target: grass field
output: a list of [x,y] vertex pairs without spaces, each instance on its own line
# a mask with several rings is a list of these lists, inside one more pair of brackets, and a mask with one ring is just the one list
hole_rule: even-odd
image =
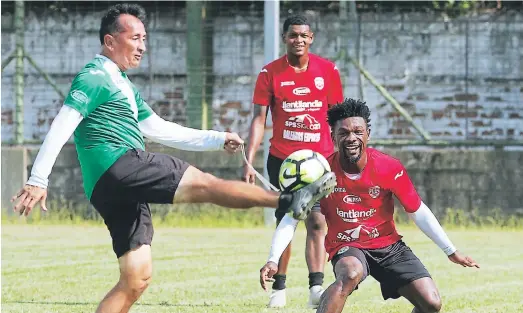
[[[267,295],[258,285],[258,271],[266,259],[272,234],[271,229],[187,229],[157,228],[153,245],[154,271],[152,284],[132,312],[288,312],[314,312],[306,309],[307,293],[307,272],[304,257],[304,227],[300,225],[294,243],[293,255],[287,281],[288,307],[281,310],[266,309]],[[98,302],[117,280],[118,275],[117,264],[112,251],[108,234],[103,226],[2,225],[2,312],[68,312],[94,312]],[[481,313],[494,312],[512,313],[523,312],[523,231],[479,230],[457,230],[448,232],[456,244],[480,263],[481,270],[463,268],[448,261],[439,249],[417,229],[402,227],[400,231],[434,277],[443,299],[443,311],[456,313],[473,312]],[[410,312],[411,305],[404,299],[383,301],[376,282],[369,277],[349,299],[344,312],[364,312],[381,313]],[[326,264],[326,287],[333,279],[331,265]]]

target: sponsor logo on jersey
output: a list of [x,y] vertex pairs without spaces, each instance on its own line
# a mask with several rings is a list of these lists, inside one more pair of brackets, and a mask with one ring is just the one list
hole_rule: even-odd
[[344,187],[335,187],[334,192],[344,192],[342,193],[346,192],[346,189]]
[[293,81],[282,81],[281,84],[281,86],[291,86],[295,85],[295,82]]
[[368,192],[371,197],[375,199],[375,198],[379,197],[380,191],[380,187],[378,186],[372,186],[374,187],[370,187]]
[[309,94],[311,92],[309,88],[307,87],[298,87],[293,90],[293,94],[301,96]]
[[89,99],[88,97],[83,91],[79,90],[73,90],[70,94],[72,98],[79,102],[80,103],[85,104],[87,103]]
[[395,175],[394,180],[396,180],[400,177],[403,176],[404,172],[402,169],[400,172]]
[[320,110],[323,104],[322,101],[317,100],[311,101],[304,101],[300,100],[298,101],[294,101],[290,102],[286,101],[283,101],[282,107],[284,111],[289,112],[301,112],[306,110],[311,111],[315,111]]
[[265,72],[266,74],[268,72],[267,69],[263,68],[260,72],[261,73]]
[[353,209],[348,211],[344,211],[339,209],[340,208],[336,208],[336,212],[338,216],[342,218],[344,222],[357,222],[360,220],[365,220],[372,217],[377,211],[376,209],[372,208],[368,210],[364,211],[358,211]]
[[363,225],[360,225],[356,227],[337,234],[337,238],[339,241],[352,242],[357,240],[361,238],[362,235],[367,235],[370,239],[376,238],[380,235],[377,229],[372,227],[368,227]]
[[321,125],[315,118],[308,114],[302,114],[304,115],[300,115],[292,117],[285,121],[285,125],[286,127],[295,128],[306,130],[310,130],[312,131],[321,129]]
[[361,198],[359,196],[351,195],[346,195],[343,199],[344,202],[349,204],[360,203],[361,203]]
[[322,90],[324,87],[324,79],[321,77],[316,77],[314,80],[315,85],[318,90]]
[[283,132],[283,138],[289,140],[293,141],[308,142],[319,142],[321,137],[321,133],[306,133],[297,131],[285,130]]

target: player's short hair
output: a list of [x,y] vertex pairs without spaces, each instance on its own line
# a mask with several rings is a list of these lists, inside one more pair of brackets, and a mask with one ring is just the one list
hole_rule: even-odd
[[370,110],[366,103],[358,99],[346,98],[343,102],[333,106],[327,111],[329,125],[333,128],[336,123],[341,120],[351,117],[362,117],[365,121],[367,125],[367,129],[370,131],[371,122],[370,115]]
[[310,24],[306,16],[302,14],[296,14],[290,16],[284,21],[283,28],[283,33],[286,33],[291,25],[305,25],[310,26]]
[[122,4],[118,4],[111,6],[101,20],[101,24],[99,32],[100,40],[101,44],[104,45],[104,36],[108,34],[112,34],[121,31],[121,26],[118,21],[118,17],[123,14],[128,14],[136,17],[145,24],[146,17],[146,13],[144,8],[137,4],[132,4],[124,3]]

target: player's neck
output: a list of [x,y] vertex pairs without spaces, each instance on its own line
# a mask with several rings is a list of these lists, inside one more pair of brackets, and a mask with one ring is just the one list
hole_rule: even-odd
[[363,153],[360,159],[355,163],[351,163],[340,158],[340,165],[342,169],[345,173],[352,174],[361,174],[367,164],[367,153]]
[[112,54],[108,51],[104,49],[103,50],[100,54],[101,55],[107,58],[117,65],[117,67],[121,70],[119,71],[125,72],[126,69],[117,62],[116,63],[115,59]]
[[288,53],[286,57],[287,59],[288,64],[296,70],[300,71],[302,70],[306,70],[308,66],[309,61],[309,57],[308,53],[303,55],[304,56],[298,56]]

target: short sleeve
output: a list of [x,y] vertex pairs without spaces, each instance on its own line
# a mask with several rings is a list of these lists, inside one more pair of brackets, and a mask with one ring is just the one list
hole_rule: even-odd
[[406,212],[411,213],[416,211],[420,207],[421,203],[421,199],[418,194],[406,170],[402,164],[399,162],[395,167],[394,165],[395,170],[391,172],[389,179],[390,179],[390,189],[392,192],[398,199],[404,208]]
[[334,65],[331,72],[331,78],[328,97],[327,102],[328,100],[328,105],[330,106],[343,102],[343,88],[338,68]]
[[253,103],[258,105],[267,106],[271,104],[273,97],[273,92],[272,88],[269,74],[267,69],[264,67],[258,75],[254,91],[253,99]]
[[77,74],[73,81],[69,92],[63,104],[76,110],[85,118],[97,108],[101,104],[108,101],[108,89],[107,82],[104,76],[107,75],[104,71],[98,69],[86,68]]

